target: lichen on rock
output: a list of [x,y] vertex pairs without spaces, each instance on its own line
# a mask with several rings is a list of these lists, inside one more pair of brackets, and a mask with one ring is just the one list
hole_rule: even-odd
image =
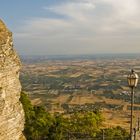
[[24,121],[25,123],[24,116],[24,112],[21,104],[19,100],[21,91],[21,87],[19,79],[19,72],[21,65],[20,60],[17,54],[13,48],[13,45],[12,34],[7,28],[5,24],[0,19],[0,80],[1,78],[0,83],[0,140],[21,140],[25,139],[22,133],[22,132],[24,128]]

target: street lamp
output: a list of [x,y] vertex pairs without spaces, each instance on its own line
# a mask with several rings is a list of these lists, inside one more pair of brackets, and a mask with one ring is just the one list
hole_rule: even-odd
[[130,140],[132,140],[133,134],[133,111],[134,97],[134,88],[138,87],[137,86],[139,77],[138,76],[133,69],[132,69],[130,74],[127,76],[128,84],[131,89],[131,113],[130,128]]

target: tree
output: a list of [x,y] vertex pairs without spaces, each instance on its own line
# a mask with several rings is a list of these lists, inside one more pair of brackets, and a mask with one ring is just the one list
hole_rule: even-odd
[[23,92],[21,94],[20,102],[21,100],[25,113],[25,127],[24,131],[25,135],[28,140],[39,140],[44,138],[48,136],[50,126],[53,124],[53,119],[51,115],[47,112],[46,111],[44,107],[38,106],[34,106],[34,107],[32,106],[30,101],[27,95]]
[[79,113],[75,113],[71,115],[69,121],[68,126],[69,128],[67,129],[71,132],[75,132],[87,134],[90,136],[95,136],[98,131],[99,131],[99,126],[100,128],[103,119],[100,113],[97,113],[97,114],[93,112],[81,112]]
[[[128,140],[129,138],[129,133],[124,129],[119,126],[112,128],[108,128],[104,129],[104,138],[108,140]],[[96,138],[98,138],[100,140],[101,139],[102,140],[102,131],[101,131],[97,134]]]

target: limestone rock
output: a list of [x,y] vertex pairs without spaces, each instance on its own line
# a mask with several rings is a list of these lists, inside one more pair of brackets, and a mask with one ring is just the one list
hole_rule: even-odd
[[20,60],[13,48],[12,34],[7,28],[4,23],[0,20],[0,140],[16,140],[25,139],[22,133],[22,132],[24,128],[24,112],[21,104],[19,100],[20,97],[21,87],[19,79],[19,72],[21,65]]

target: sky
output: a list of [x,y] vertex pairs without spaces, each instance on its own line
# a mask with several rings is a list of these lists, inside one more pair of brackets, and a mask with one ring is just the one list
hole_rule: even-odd
[[8,27],[13,33],[14,45],[19,54],[24,55],[61,55],[82,54],[123,53],[140,53],[140,0],[10,0],[0,0],[0,18],[5,22]]

